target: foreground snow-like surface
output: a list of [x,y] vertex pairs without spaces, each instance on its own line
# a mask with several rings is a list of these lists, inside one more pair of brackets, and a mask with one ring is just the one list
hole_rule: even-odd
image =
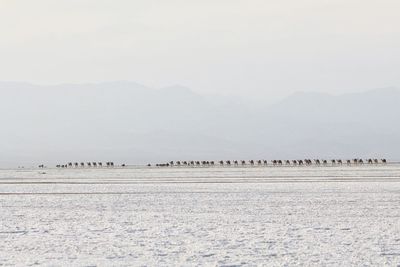
[[83,170],[76,169],[60,170],[0,170],[0,265],[91,266],[95,265],[108,266],[145,265],[161,266],[192,265],[261,265],[272,266],[291,265],[313,266],[385,265],[394,266],[400,262],[400,166],[396,165],[387,166],[278,168],[184,168],[154,169],[142,168]]

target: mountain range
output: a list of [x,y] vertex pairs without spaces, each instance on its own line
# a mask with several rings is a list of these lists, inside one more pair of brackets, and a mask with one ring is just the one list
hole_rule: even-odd
[[52,165],[69,161],[112,161],[130,164],[140,164],[173,160],[233,159],[320,158],[384,157],[393,160],[400,159],[400,128],[397,118],[400,113],[400,90],[396,88],[383,88],[364,92],[339,95],[299,92],[273,104],[251,103],[239,98],[196,94],[187,87],[175,86],[159,89],[150,88],[133,82],[111,82],[92,84],[68,84],[45,86],[13,82],[0,82],[0,166],[34,165],[41,163]]

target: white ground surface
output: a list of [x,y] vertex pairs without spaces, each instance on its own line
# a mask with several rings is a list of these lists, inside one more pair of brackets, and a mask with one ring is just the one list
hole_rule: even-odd
[[142,265],[159,266],[253,266],[257,265],[274,266],[397,266],[400,262],[400,165],[387,166],[274,168],[163,168],[91,169],[0,170],[0,265],[89,266],[138,266]]

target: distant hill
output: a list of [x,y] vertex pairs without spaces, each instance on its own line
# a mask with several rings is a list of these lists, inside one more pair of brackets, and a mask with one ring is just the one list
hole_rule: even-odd
[[180,159],[259,158],[354,157],[382,156],[391,159],[400,159],[400,127],[396,119],[400,111],[400,90],[393,88],[378,89],[362,93],[336,96],[314,93],[297,93],[275,104],[254,106],[239,99],[199,95],[182,86],[155,89],[131,82],[113,82],[94,84],[68,84],[53,86],[40,86],[24,83],[12,83],[0,82],[0,126],[0,166],[11,166],[44,163],[53,164],[66,161],[110,160],[128,163],[141,163]]

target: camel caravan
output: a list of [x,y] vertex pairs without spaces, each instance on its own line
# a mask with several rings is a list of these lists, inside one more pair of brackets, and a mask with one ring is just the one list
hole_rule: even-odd
[[[171,161],[166,163],[148,164],[145,166],[150,167],[237,167],[242,166],[240,167],[283,166],[338,166],[345,165],[349,166],[353,165],[362,165],[366,164],[371,165],[383,165],[389,162],[385,159],[368,158],[364,160],[359,158],[358,158],[344,160],[340,159],[330,159],[332,160],[319,159],[281,160],[230,160],[208,161]],[[112,162],[68,162],[70,163],[56,165],[56,168],[114,168],[116,165]],[[47,168],[42,163],[38,168]],[[126,164],[122,164],[118,167],[126,167]]]
[[[108,167],[106,168],[115,167],[114,162],[105,162],[103,165],[103,162],[79,162],[81,163],[75,162],[70,162],[66,164],[59,164],[55,166],[58,168],[97,168]],[[121,167],[125,167],[125,164],[122,164]],[[41,164],[39,167],[42,166]]]
[[[362,165],[365,163],[371,165],[386,164],[388,160],[384,159],[374,159],[370,158],[365,160],[358,158],[350,160],[334,159],[328,160],[322,159],[318,159],[310,160],[312,159],[294,160],[273,160],[269,161],[265,160],[230,160],[208,161],[171,161],[167,163],[159,163],[154,165],[156,167],[211,167],[217,166],[221,167],[242,166],[297,166],[339,166],[344,164],[349,166],[352,165]],[[152,164],[147,164],[148,167],[152,167]]]

